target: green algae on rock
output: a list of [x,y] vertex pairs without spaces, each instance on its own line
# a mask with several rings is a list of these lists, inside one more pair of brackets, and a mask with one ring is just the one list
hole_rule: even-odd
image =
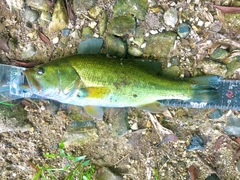
[[216,60],[222,60],[226,59],[229,55],[230,53],[225,49],[223,49],[219,47],[217,48],[216,48],[212,54],[211,53],[210,57]]
[[80,42],[78,48],[78,54],[96,54],[100,53],[100,51],[102,47],[103,43],[103,39],[99,38],[91,38]]
[[106,30],[108,17],[106,11],[102,11],[102,12],[99,16],[99,21],[98,25],[99,29],[99,34],[102,35],[104,34],[105,30]]
[[113,18],[110,22],[108,26],[108,32],[115,35],[119,36],[123,36],[131,33],[135,30],[136,24],[134,17],[130,15],[126,15],[128,16],[120,16]]
[[114,56],[120,57],[124,57],[126,56],[127,48],[126,44],[119,38],[112,35],[107,35],[105,43],[106,49],[106,53]]
[[82,37],[85,38],[89,38],[93,36],[93,30],[89,27],[88,26],[83,28],[82,29]]
[[54,7],[54,12],[52,18],[52,20],[49,25],[49,30],[50,32],[54,32],[59,31],[63,29],[67,26],[68,21],[68,17],[66,9],[63,1],[61,0],[57,0],[57,1]]
[[91,8],[90,8],[88,12],[90,16],[91,17],[95,19],[99,16],[103,9],[101,9],[103,8],[99,6],[95,6]]
[[143,53],[141,49],[133,45],[130,45],[128,49],[129,54],[131,54],[133,56],[137,57],[142,56]]
[[146,16],[147,12],[147,0],[118,0],[114,6],[114,17],[130,14],[134,15],[137,19],[144,20]]
[[144,53],[147,55],[151,56],[158,59],[168,58],[170,51],[174,44],[177,36],[177,34],[173,32],[164,32],[159,34],[153,35],[151,35],[148,37],[146,39],[147,44],[145,50],[144,48]]
[[239,67],[240,69],[240,56],[236,56],[232,58],[231,58],[230,62],[225,66],[227,66],[227,70],[226,77],[234,73],[234,71],[238,69]]
[[81,11],[85,11],[89,9],[95,5],[97,1],[98,0],[74,0],[73,2],[73,6],[74,12],[78,12],[79,10]]
[[44,11],[49,11],[50,10],[50,6],[46,3],[46,0],[26,0],[26,3],[27,5],[39,10]]

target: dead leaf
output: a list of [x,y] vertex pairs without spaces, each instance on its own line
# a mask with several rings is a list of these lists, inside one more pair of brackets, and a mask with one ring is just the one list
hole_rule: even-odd
[[18,65],[24,67],[30,68],[31,67],[36,67],[34,66],[41,64],[38,62],[25,62],[17,60],[12,59],[12,61],[13,61]]
[[69,19],[70,19],[72,24],[75,24],[76,20],[76,17],[72,9],[70,2],[67,0],[65,0],[66,4],[67,11]]
[[197,168],[193,165],[191,165],[188,169],[188,173],[189,173],[191,180],[197,180],[199,172],[199,169]]
[[216,5],[212,5],[213,7],[218,9],[224,13],[239,13],[240,11],[240,7],[225,6]]
[[1,49],[6,52],[10,52],[8,51],[10,50],[7,43],[9,41],[6,39],[0,39],[0,49]]
[[219,137],[216,142],[214,148],[214,152],[217,152],[220,148],[226,138],[223,134],[222,136]]
[[38,29],[38,34],[40,38],[44,43],[49,44],[51,43],[48,37],[40,31]]

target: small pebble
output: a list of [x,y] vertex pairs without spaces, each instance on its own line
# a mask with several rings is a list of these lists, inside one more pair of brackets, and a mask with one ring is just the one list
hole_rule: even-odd
[[174,28],[178,20],[178,12],[175,8],[171,7],[164,13],[164,20],[165,24]]
[[96,27],[97,23],[94,21],[93,21],[89,23],[88,26],[93,29]]
[[181,38],[185,38],[189,35],[190,31],[190,28],[188,24],[184,23],[180,24],[177,28],[177,32],[178,34]]
[[70,32],[70,29],[63,29],[62,31],[61,29],[62,35],[67,36],[69,36]]
[[188,151],[195,150],[203,150],[206,144],[205,143],[202,136],[196,135],[195,134],[192,138],[191,142],[189,146],[187,148]]
[[156,30],[150,30],[150,33],[154,35],[159,33],[158,32],[157,30]]
[[57,44],[59,41],[59,39],[60,38],[56,37],[52,40],[53,44]]
[[205,180],[220,180],[218,176],[216,174],[212,174],[208,176]]
[[136,123],[134,123],[131,127],[132,130],[138,130],[138,124]]
[[202,27],[204,23],[204,22],[200,20],[201,21],[198,21],[197,25],[200,27]]
[[26,20],[32,22],[36,21],[39,17],[39,13],[37,11],[29,9],[28,9],[24,12],[24,16]]

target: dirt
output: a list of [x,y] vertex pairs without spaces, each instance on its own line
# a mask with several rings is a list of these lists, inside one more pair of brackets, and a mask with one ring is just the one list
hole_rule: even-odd
[[[229,110],[221,111],[223,115],[217,119],[210,119],[208,115],[216,109],[169,108],[163,113],[154,115],[132,108],[127,109],[106,109],[104,121],[95,121],[94,127],[81,129],[84,133],[90,131],[98,138],[91,136],[84,143],[69,145],[65,148],[66,152],[76,156],[85,155],[95,167],[95,172],[90,179],[100,179],[103,175],[103,167],[112,173],[103,179],[111,179],[115,178],[136,180],[167,179],[194,179],[193,174],[197,172],[196,178],[201,180],[215,174],[221,179],[240,179],[239,172],[236,165],[239,155],[237,155],[239,144],[235,141],[236,137],[230,136],[223,130],[230,116],[239,117],[239,112]],[[26,100],[20,99],[12,102],[15,106],[0,105],[0,179],[32,179],[40,171],[36,166],[62,167],[68,163],[65,158],[50,158],[44,157],[44,153],[59,153],[59,148],[58,144],[63,141],[71,123],[77,119],[88,120],[88,116],[82,116],[78,108],[79,115],[74,120],[71,113],[75,107],[60,104],[54,101],[44,100]],[[79,39],[66,38],[67,47],[59,45],[46,45],[40,38],[34,39],[29,38],[29,33],[37,31],[39,23],[32,23],[32,28],[27,27],[23,15],[25,8],[11,10],[5,1],[0,1],[0,38],[11,39],[17,38],[18,46],[7,52],[0,50],[0,63],[5,64],[17,65],[11,59],[21,60],[22,50],[26,42],[34,44],[38,49],[37,54],[25,62],[37,61],[43,63],[55,58],[75,54]],[[204,145],[194,150],[188,150],[192,138],[197,136],[201,138]],[[189,55],[185,48],[193,42],[182,40],[182,49],[176,50],[173,54],[177,55],[186,52],[185,56]],[[51,39],[58,36],[60,32],[53,33],[47,32],[47,25],[43,24],[42,31]],[[55,173],[56,179],[64,179],[65,173]],[[163,140],[170,134],[176,135],[177,139]],[[196,30],[199,37],[204,38],[203,30]],[[110,1],[108,15],[111,16],[111,8],[114,2]],[[183,70],[193,70],[189,63]],[[87,23],[85,18],[81,23],[82,27]],[[196,167],[196,171],[188,170],[192,166]],[[161,3],[164,10],[168,3]],[[195,16],[202,16],[197,10]],[[200,54],[201,58],[196,60],[201,60],[204,55]],[[226,36],[231,39],[233,35]],[[122,118],[117,118],[120,113]]]

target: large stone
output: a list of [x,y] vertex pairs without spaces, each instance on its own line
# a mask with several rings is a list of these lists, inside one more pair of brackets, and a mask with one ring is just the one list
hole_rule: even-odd
[[176,33],[170,32],[162,32],[164,33],[154,35],[150,35],[150,36],[146,38],[147,44],[144,50],[144,52],[145,54],[153,57],[159,59],[167,59],[169,55],[170,51],[173,46],[175,42],[176,37],[177,37]]
[[123,36],[131,33],[135,30],[136,24],[134,17],[130,15],[126,16],[120,16],[113,18],[110,22],[108,26],[108,32],[118,36]]
[[50,10],[50,6],[46,3],[46,0],[26,0],[27,5],[39,10],[44,11],[49,11]]
[[144,20],[146,16],[147,10],[147,0],[118,0],[114,6],[114,15],[115,17],[130,14],[134,15],[137,19]]
[[59,31],[63,29],[67,26],[68,21],[68,17],[66,9],[63,1],[61,0],[57,0],[57,1],[54,7],[54,12],[52,18],[52,20],[49,25],[49,31],[54,32]]

